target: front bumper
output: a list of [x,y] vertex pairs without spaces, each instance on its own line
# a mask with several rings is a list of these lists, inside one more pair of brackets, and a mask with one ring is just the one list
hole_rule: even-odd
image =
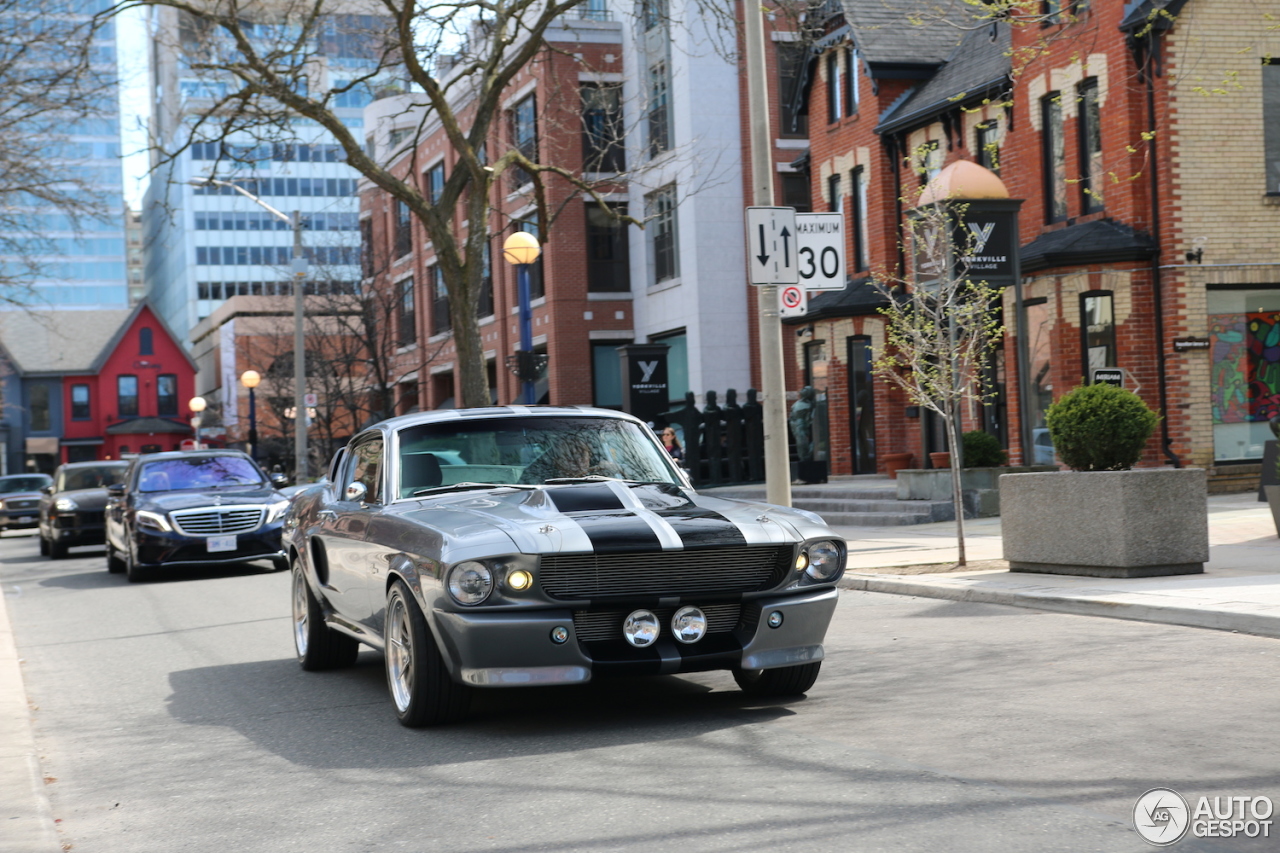
[[[822,660],[823,641],[838,599],[836,588],[743,601],[739,620],[733,630],[709,635],[691,646],[675,642],[667,629],[652,646],[637,650],[622,640],[620,620],[616,639],[580,639],[571,609],[484,613],[434,610],[432,616],[441,640],[443,654],[455,680],[476,686],[495,687],[582,683],[597,675],[654,675],[740,668],[754,670],[775,668]],[[551,631],[561,626],[570,632],[569,641],[559,644],[552,642]],[[782,623],[776,629],[768,626],[767,613],[781,612]]]
[[29,528],[37,526],[39,522],[38,508],[27,510],[21,509],[0,511],[0,529],[10,529]]
[[52,540],[68,546],[105,544],[105,532],[104,515],[103,510],[68,513],[59,513],[51,515],[49,519],[49,533]]
[[281,542],[282,523],[276,521],[249,532],[236,534],[236,548],[228,551],[209,551],[209,538],[188,536],[172,531],[137,530],[134,536],[134,558],[136,566],[153,568],[163,566],[225,564],[267,559],[282,560],[286,557]]

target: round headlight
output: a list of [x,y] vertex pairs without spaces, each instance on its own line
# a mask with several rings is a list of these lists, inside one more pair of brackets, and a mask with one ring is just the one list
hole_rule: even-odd
[[454,566],[449,570],[447,578],[447,588],[454,600],[463,605],[476,605],[487,599],[493,588],[493,577],[489,569],[479,562],[467,561]]
[[820,581],[828,581],[833,579],[839,571],[840,565],[840,551],[836,543],[825,540],[812,543],[807,550],[810,563],[805,573],[811,578]]
[[704,637],[707,631],[707,619],[703,611],[696,607],[686,606],[676,611],[671,621],[672,633],[679,642],[687,644],[695,643]]
[[633,612],[623,621],[623,633],[626,641],[635,647],[640,648],[649,646],[658,638],[660,626],[657,616],[649,610],[638,610]]
[[54,507],[57,512],[75,512],[78,508],[77,503],[72,499],[66,497],[57,499],[54,503]]

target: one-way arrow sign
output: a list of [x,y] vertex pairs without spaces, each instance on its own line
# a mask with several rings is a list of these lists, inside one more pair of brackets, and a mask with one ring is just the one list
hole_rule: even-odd
[[794,208],[751,206],[746,208],[747,237],[750,275],[750,282],[755,285],[782,284],[795,284],[799,281],[797,259],[797,234]]

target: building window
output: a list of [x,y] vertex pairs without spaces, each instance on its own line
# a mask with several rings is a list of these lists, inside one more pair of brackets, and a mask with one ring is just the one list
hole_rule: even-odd
[[978,164],[988,169],[994,173],[999,174],[1000,164],[1000,152],[999,147],[1003,137],[1001,125],[996,119],[982,123],[977,126],[975,134],[975,153]]
[[931,140],[922,144],[916,151],[916,167],[920,178],[920,182],[923,186],[936,177],[942,169],[943,153],[938,140]]
[[139,355],[154,355],[153,342],[153,334],[152,329],[148,327],[140,328],[139,335]]
[[624,129],[622,106],[622,87],[618,84],[583,84],[580,89],[583,121],[583,155],[585,172],[612,173],[625,171]]
[[136,375],[119,375],[117,381],[118,402],[117,407],[119,417],[138,417],[138,381]]
[[1046,25],[1062,23],[1063,4],[1062,0],[1042,0],[1041,7],[1042,23]]
[[414,304],[414,280],[412,276],[401,281],[398,285],[399,291],[397,325],[397,341],[400,346],[408,346],[417,342],[416,323]]
[[867,231],[866,215],[867,211],[867,191],[864,167],[858,167],[851,171],[851,184],[849,222],[849,228],[852,238],[852,269],[856,271],[868,268],[866,239]]
[[1264,150],[1266,170],[1266,193],[1273,195],[1280,195],[1280,60],[1273,63],[1265,61],[1262,67]]
[[[588,292],[630,292],[628,238],[628,226],[613,215],[600,204],[591,203],[586,205],[588,264]],[[626,206],[616,206],[613,211],[617,215],[626,215]]]
[[1051,93],[1042,100],[1042,131],[1046,209],[1046,220],[1051,223],[1067,219],[1067,191],[1062,107],[1060,93]]
[[431,284],[432,334],[439,334],[449,331],[451,327],[450,311],[446,284],[439,264],[428,267],[428,276]]
[[651,281],[654,285],[679,276],[675,185],[670,185],[646,196],[647,213],[650,221],[646,231],[649,243],[649,258],[653,276]]
[[841,176],[837,173],[829,176],[827,180],[828,186],[828,198],[829,210],[832,212],[841,212],[841,198],[840,194],[841,186]]
[[841,100],[839,64],[839,51],[831,50],[826,57],[826,84],[828,115],[828,123],[834,123],[841,118]]
[[1097,80],[1087,80],[1081,86],[1079,92],[1079,125],[1080,137],[1082,210],[1086,213],[1101,211],[1103,207],[1103,194],[1104,174],[1102,158],[1101,123]]
[[76,384],[71,387],[71,419],[76,420],[87,420],[91,418],[90,397],[90,390],[88,384]]
[[655,157],[671,148],[670,132],[669,75],[666,62],[658,62],[649,68],[649,96],[648,125],[649,157]]
[[784,206],[792,207],[798,212],[809,212],[812,208],[812,202],[808,175],[803,172],[786,172],[780,174]]
[[173,374],[162,374],[157,377],[157,416],[173,417],[178,415],[178,399],[177,376]]
[[1267,420],[1280,413],[1280,349],[1275,344],[1280,338],[1280,287],[1254,286],[1248,289],[1224,289],[1210,284],[1207,294],[1210,370],[1209,388],[1214,440],[1214,455],[1217,460],[1262,459],[1267,440],[1273,439]]
[[[545,296],[545,283],[543,271],[543,264],[545,253],[538,256],[538,259],[528,268],[529,280],[530,299],[537,299]],[[537,237],[539,236],[539,230],[536,222],[526,220],[517,223],[519,230]]]
[[844,51],[845,61],[844,93],[845,97],[844,111],[846,115],[852,117],[857,113],[859,105],[858,77],[857,70],[858,57],[856,49],[850,43]]
[[[516,104],[511,112],[511,128],[513,147],[531,162],[538,162],[538,145],[536,103],[536,96],[531,94]],[[519,166],[512,171],[514,186],[519,187],[532,182],[532,175]]]
[[427,170],[424,176],[424,185],[426,197],[429,203],[434,206],[438,204],[443,193],[445,182],[445,167],[443,162]]
[[395,253],[396,258],[404,257],[412,251],[411,211],[406,202],[396,200],[394,231]]
[[641,7],[641,18],[645,32],[666,24],[667,16],[666,0],[642,0]]
[[793,42],[776,42],[777,64],[779,79],[779,93],[781,128],[781,135],[785,138],[804,138],[808,135],[807,116],[796,111],[799,104],[796,89],[803,68],[808,59],[809,50],[803,43]]
[[623,402],[623,388],[620,359],[617,348],[631,342],[628,339],[601,343],[592,343],[593,389],[593,406],[621,410]]
[[1113,311],[1113,297],[1110,292],[1092,291],[1081,295],[1081,307],[1085,384],[1092,384],[1094,369],[1116,367],[1116,334]]
[[36,384],[30,387],[30,422],[32,431],[49,431],[51,427],[51,412],[49,386]]

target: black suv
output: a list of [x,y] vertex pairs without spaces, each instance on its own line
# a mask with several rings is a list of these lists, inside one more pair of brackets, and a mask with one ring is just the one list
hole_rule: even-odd
[[104,541],[104,510],[108,497],[107,487],[122,482],[129,463],[125,461],[95,461],[64,464],[55,471],[53,483],[43,488],[39,506],[40,553],[55,559],[65,558],[69,547],[85,545],[101,545]]
[[278,571],[289,567],[281,544],[282,520],[290,500],[275,489],[287,482],[281,474],[268,477],[246,453],[228,450],[206,450],[148,454],[133,460],[123,483],[110,487],[106,515],[107,570],[126,573],[130,581],[143,580],[160,567],[270,560]]

